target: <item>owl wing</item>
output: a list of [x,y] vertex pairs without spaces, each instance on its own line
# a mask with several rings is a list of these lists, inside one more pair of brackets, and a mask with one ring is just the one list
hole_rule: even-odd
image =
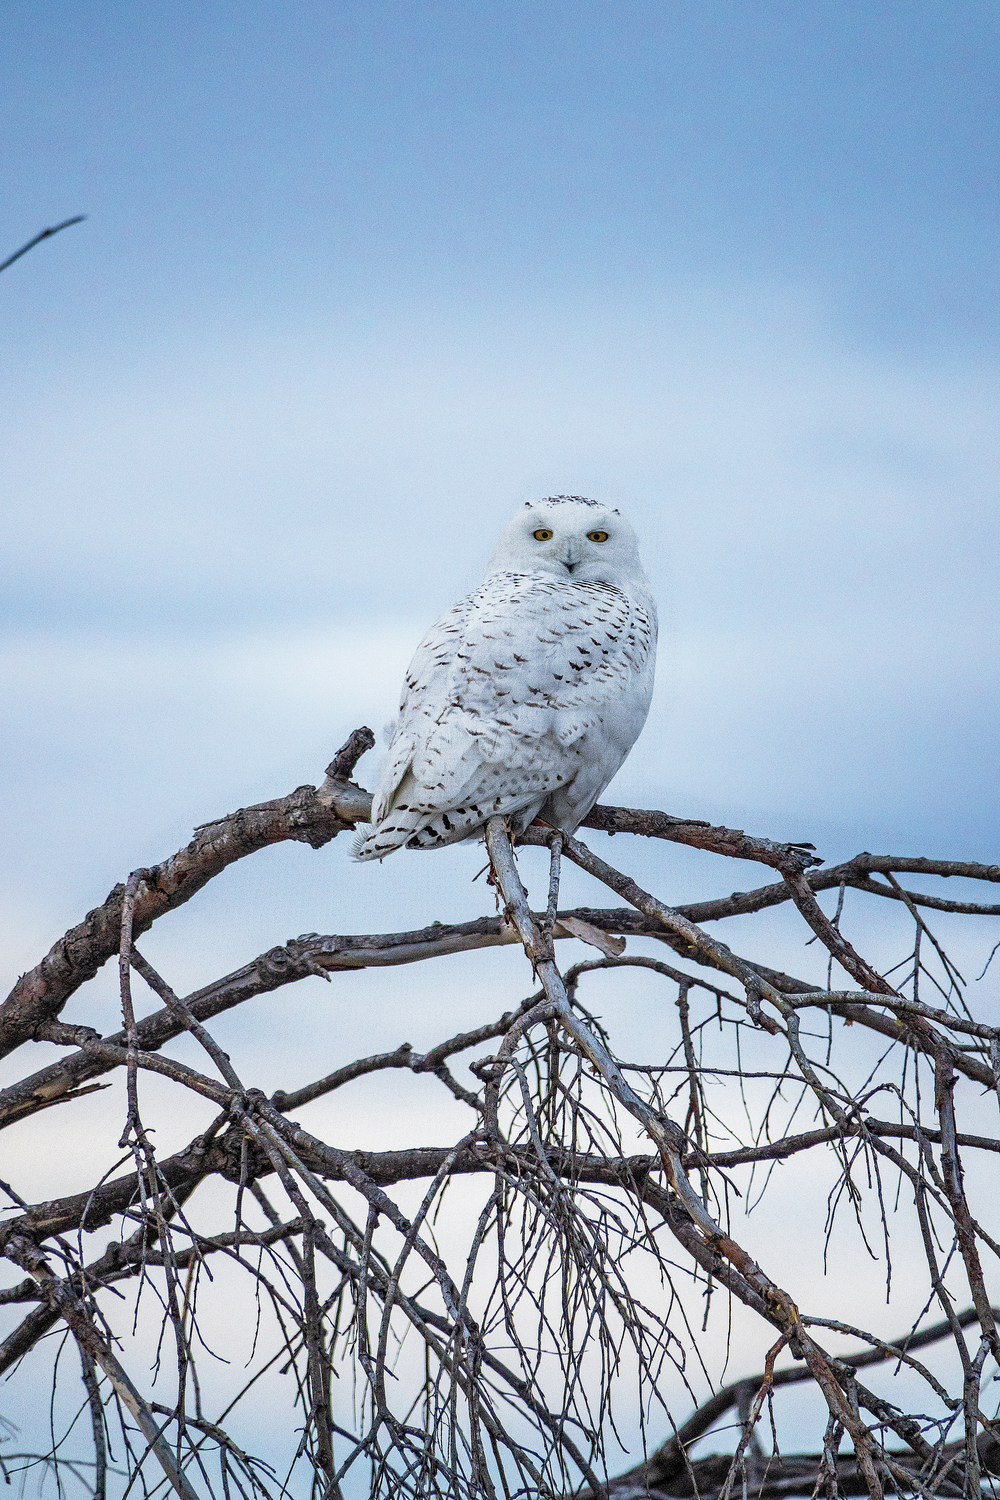
[[[437,621],[420,645],[407,672],[396,731],[379,778],[373,806],[373,829],[358,851],[360,858],[378,857],[405,842],[424,847],[466,837],[493,814],[534,813],[552,796],[561,797],[560,807],[589,796],[584,814],[623,760],[643,723],[651,689],[655,619],[620,591],[606,584],[565,581],[538,574],[495,574]],[[566,798],[573,784],[579,796]]]

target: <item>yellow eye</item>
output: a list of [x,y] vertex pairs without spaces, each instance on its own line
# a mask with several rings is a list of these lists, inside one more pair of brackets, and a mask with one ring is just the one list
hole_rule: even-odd
[[546,541],[551,539],[553,535],[553,531],[551,529],[538,529],[533,532],[534,539],[538,541]]
[[604,543],[608,538],[609,535],[606,531],[596,530],[587,533],[588,539],[596,543]]

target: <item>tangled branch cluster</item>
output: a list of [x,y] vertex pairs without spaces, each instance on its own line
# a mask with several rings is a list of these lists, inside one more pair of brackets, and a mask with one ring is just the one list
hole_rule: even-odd
[[[0,1127],[91,1094],[102,1076],[124,1069],[128,1111],[120,1144],[129,1170],[113,1165],[70,1197],[29,1205],[11,1183],[0,1245],[15,1277],[0,1297],[15,1319],[0,1351],[8,1393],[48,1359],[56,1382],[79,1382],[75,1417],[91,1428],[92,1454],[82,1455],[77,1419],[56,1430],[47,1454],[1,1455],[8,1475],[31,1466],[97,1494],[173,1489],[179,1496],[596,1496],[844,1494],[980,1495],[1000,1468],[994,1416],[984,1411],[988,1360],[1000,1363],[1000,1342],[981,1256],[1000,1252],[967,1196],[962,1151],[1000,1152],[1000,1139],[959,1130],[958,1100],[1000,1090],[1000,1028],[973,1019],[957,969],[924,920],[928,911],[997,916],[1000,908],[904,889],[902,873],[998,882],[1000,866],[868,855],[825,869],[810,850],[660,813],[598,806],[586,826],[682,844],[770,867],[778,879],[722,899],[671,908],[578,842],[534,825],[521,841],[551,846],[553,878],[547,911],[532,912],[503,820],[486,827],[498,915],[406,933],[300,938],[182,999],[137,949],[140,936],[232,863],[282,839],[320,846],[367,816],[370,795],[348,780],[371,735],[356,731],[322,783],[208,824],[173,858],[134,873],[21,980],[0,1008],[0,1053],[40,1041],[62,1049],[57,1059],[0,1092]],[[254,997],[304,978],[521,942],[539,987],[516,1008],[420,1053],[408,1046],[348,1062],[306,1086],[266,1096],[214,1040],[207,1022]],[[911,1330],[895,1340],[803,1311],[731,1232],[731,1198],[764,1165],[809,1152],[830,1181],[830,1201],[863,1215],[874,1200],[883,1232],[918,1236],[926,1267],[926,1302]],[[468,1112],[468,1127],[453,1144],[351,1151],[309,1132],[298,1112],[353,1081],[395,1068],[430,1075]],[[663,1394],[698,1358],[698,1332],[687,1322],[691,1287],[709,1303],[736,1300],[769,1324],[774,1338],[761,1373],[726,1386],[677,1423]],[[626,966],[652,970],[675,994],[679,1036],[667,1055],[627,1066],[577,993],[582,975],[599,972],[607,985]],[[791,901],[829,955],[825,989],[735,953],[704,925]],[[840,931],[847,888],[904,908],[915,936],[903,977],[890,984]],[[756,1428],[780,1388],[804,1381],[820,1391],[828,1416],[815,1453],[791,1456],[764,1452]],[[182,1151],[158,1154],[139,1083],[148,1072],[214,1106],[214,1119]],[[214,1406],[205,1387],[205,1299],[224,1298],[228,1320],[253,1334],[249,1373]],[[124,1026],[112,1036],[59,1018],[70,997],[117,955]],[[647,1453],[627,1474],[608,1474],[614,1396],[626,1373],[635,1384]],[[265,1388],[272,1403],[287,1392],[288,1462],[252,1450],[240,1413]],[[603,883],[625,906],[564,911],[556,906],[559,859],[568,859]],[[869,1365],[908,1370],[924,1381],[931,1413],[905,1410],[858,1378]],[[693,1445],[732,1410],[740,1426],[736,1454],[693,1458]],[[466,1181],[464,1237],[458,1251],[438,1235],[447,1189]],[[837,1062],[844,1026],[873,1039],[859,1086]],[[948,1339],[958,1374],[950,1389],[914,1352]],[[573,935],[603,954],[561,972],[556,944]],[[163,1050],[185,1031],[203,1048],[199,1069]],[[163,1006],[137,1020],[131,994],[137,974]],[[860,1340],[862,1351],[841,1358],[824,1347],[822,1329]],[[622,952],[632,937],[656,940],[664,958]],[[145,1311],[121,1301],[125,1282],[146,1295]],[[107,1228],[100,1253],[88,1259],[84,1241]],[[720,1080],[740,1109],[719,1114]],[[146,1322],[155,1303],[154,1380]],[[833,919],[816,896],[839,892]],[[812,1127],[791,1134],[792,1120],[812,1113]],[[831,988],[835,964],[852,987]]]

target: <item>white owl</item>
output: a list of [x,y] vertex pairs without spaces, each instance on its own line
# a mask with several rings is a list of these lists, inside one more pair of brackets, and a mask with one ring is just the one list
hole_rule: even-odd
[[657,625],[656,608],[640,562],[635,534],[618,512],[579,496],[556,496],[525,505],[502,533],[482,584],[439,619],[419,646],[405,677],[399,714],[373,797],[372,824],[355,845],[358,860],[378,859],[403,846],[416,850],[441,846],[473,836],[495,814],[510,816],[517,832],[538,816],[554,828],[571,835],[624,761],[645,723],[653,685]]

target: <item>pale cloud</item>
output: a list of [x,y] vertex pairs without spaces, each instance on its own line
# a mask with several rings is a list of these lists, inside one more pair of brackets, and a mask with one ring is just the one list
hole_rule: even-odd
[[914,615],[951,597],[981,607],[986,593],[984,542],[995,542],[997,368],[984,357],[943,352],[906,355],[847,346],[831,331],[818,304],[763,288],[703,287],[597,304],[584,300],[490,307],[381,309],[365,319],[319,307],[309,328],[262,326],[197,347],[168,335],[127,364],[99,352],[85,376],[70,362],[9,386],[0,430],[14,506],[8,546],[17,594],[26,589],[34,618],[141,619],[141,629],[169,631],[265,620],[434,610],[476,578],[497,525],[513,503],[553,489],[592,491],[627,506],[646,536],[666,609],[740,618],[750,603],[770,622],[792,608],[832,618],[863,590],[868,610]]

